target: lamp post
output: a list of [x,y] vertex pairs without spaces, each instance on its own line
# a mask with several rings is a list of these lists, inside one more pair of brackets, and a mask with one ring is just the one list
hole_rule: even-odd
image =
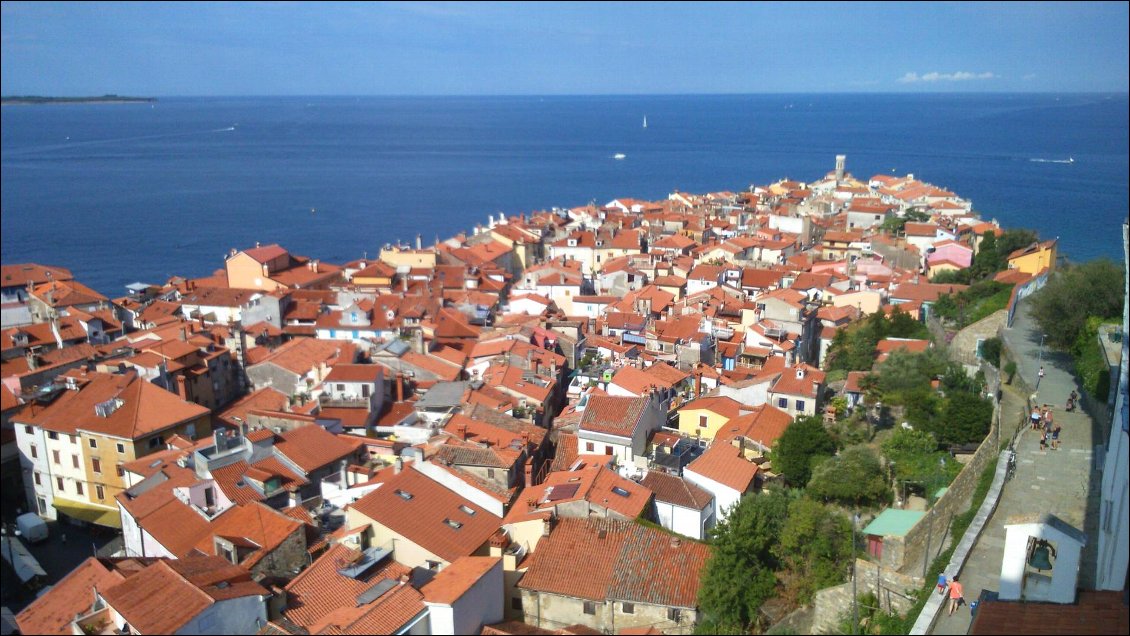
[[1044,350],[1044,346],[1046,334],[1041,334],[1041,337],[1039,353],[1039,363],[1042,367],[1042,358]]
[[856,563],[856,527],[859,518],[859,514],[853,514],[852,519],[852,549],[851,553],[852,563],[852,571],[853,617],[852,634],[859,634],[859,628],[857,588]]

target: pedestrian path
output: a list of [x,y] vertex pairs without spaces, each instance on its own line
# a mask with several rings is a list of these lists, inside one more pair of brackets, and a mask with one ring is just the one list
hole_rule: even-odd
[[[1048,512],[1081,530],[1087,529],[1088,510],[1098,496],[1098,485],[1092,478],[1094,446],[1097,442],[1091,420],[1082,409],[1066,413],[1063,407],[1070,392],[1078,389],[1070,372],[1070,360],[1059,354],[1039,353],[1040,334],[1022,304],[1012,329],[1005,329],[1004,338],[1017,359],[1019,372],[1028,386],[1035,387],[1041,361],[1045,372],[1036,392],[1037,404],[1051,404],[1055,420],[1062,428],[1059,450],[1041,449],[1039,432],[1020,422],[1027,417],[1029,397],[1014,387],[1003,386],[1001,426],[1004,440],[1020,426],[1020,432],[1015,444],[1017,459],[1015,476],[1005,484],[997,507],[959,575],[968,601],[976,600],[984,590],[998,592],[1005,536],[1004,527],[1013,516]],[[968,605],[949,615],[947,606],[940,615],[931,634],[967,634],[971,620],[971,612]],[[1088,585],[1086,558],[1081,569],[1080,586]]]

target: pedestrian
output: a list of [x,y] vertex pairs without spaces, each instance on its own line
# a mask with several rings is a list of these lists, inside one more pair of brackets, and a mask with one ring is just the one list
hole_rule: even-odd
[[951,578],[951,581],[949,586],[950,592],[950,604],[949,615],[952,615],[959,605],[964,604],[963,589],[962,585],[959,581],[958,577],[956,575]]
[[1038,390],[1040,383],[1042,379],[1045,375],[1045,372],[1043,366],[1040,366],[1038,373],[1038,377],[1037,381],[1036,386],[1035,388]]
[[937,583],[936,587],[938,594],[943,594],[947,586],[946,576],[944,572],[939,574]]
[[1040,444],[1040,451],[1047,451],[1048,435],[1049,437],[1047,430],[1042,430],[1040,434],[1041,435]]
[[1060,437],[1061,427],[1057,424],[1052,430],[1052,450],[1058,450],[1060,442]]
[[1041,422],[1041,415],[1039,409],[1034,406],[1030,416],[1032,430],[1036,430]]

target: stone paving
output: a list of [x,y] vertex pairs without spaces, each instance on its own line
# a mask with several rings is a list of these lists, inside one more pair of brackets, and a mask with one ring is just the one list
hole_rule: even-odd
[[[1002,437],[1020,429],[1016,442],[1017,462],[1015,477],[1005,484],[996,510],[959,574],[967,601],[976,600],[984,590],[994,592],[998,590],[1005,535],[1004,526],[1015,515],[1047,512],[1088,533],[1094,543],[1093,522],[1097,518],[1098,484],[1092,457],[1095,445],[1100,443],[1093,423],[1083,410],[1065,413],[1064,406],[1070,391],[1079,390],[1071,373],[1071,359],[1064,354],[1040,353],[1040,333],[1022,303],[1012,329],[1005,329],[1004,338],[1018,363],[1019,372],[1027,386],[1036,387],[1038,371],[1042,363],[1045,373],[1034,395],[1037,403],[1052,405],[1055,419],[1063,428],[1059,450],[1041,450],[1039,432],[1019,423],[1026,416],[1028,396],[1006,385],[1002,402]],[[931,634],[966,634],[971,622],[971,613],[968,605],[949,615],[948,608],[942,611]],[[1079,580],[1079,587],[1092,586],[1093,549],[1085,552]]]

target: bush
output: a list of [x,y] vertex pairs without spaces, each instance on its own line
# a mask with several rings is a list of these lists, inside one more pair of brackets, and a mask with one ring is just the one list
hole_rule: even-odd
[[1006,376],[1006,384],[1011,384],[1016,373],[1017,373],[1018,369],[1016,362],[1010,360],[1004,365],[1003,370]]
[[878,458],[874,452],[866,446],[854,446],[843,451],[838,455],[820,463],[814,470],[808,486],[808,494],[825,502],[830,501],[846,505],[861,505],[872,506],[889,502],[891,494],[883,475],[883,471]]
[[1122,268],[1105,258],[1066,268],[1050,279],[1043,289],[1032,296],[1031,307],[1032,314],[1047,337],[1047,344],[1064,351],[1070,350],[1078,341],[1085,329],[1089,318],[1116,319],[1122,317],[1125,288],[1125,283]]
[[981,357],[991,364],[996,368],[1000,368],[1000,359],[1002,348],[1002,342],[1000,338],[994,337],[983,341],[981,347]]

